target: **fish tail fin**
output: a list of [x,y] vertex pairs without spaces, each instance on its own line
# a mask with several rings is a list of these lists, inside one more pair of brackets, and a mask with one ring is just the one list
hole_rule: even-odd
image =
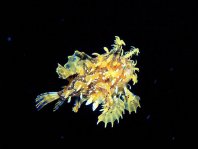
[[49,103],[54,101],[60,98],[60,95],[59,97],[58,92],[48,92],[38,95],[36,99],[35,98],[36,103],[36,107],[38,111],[42,109],[43,107]]

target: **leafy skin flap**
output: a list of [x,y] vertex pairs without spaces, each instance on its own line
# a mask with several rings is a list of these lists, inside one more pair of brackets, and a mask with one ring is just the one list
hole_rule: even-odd
[[114,97],[116,98],[114,103],[111,106],[103,105],[102,114],[98,117],[98,121],[97,124],[102,121],[103,122],[105,123],[105,128],[110,121],[112,127],[113,127],[115,119],[116,120],[117,120],[119,124],[119,121],[120,117],[123,118],[122,114],[124,113],[125,106],[123,101],[121,99]]
[[133,94],[125,87],[124,89],[125,91],[125,98],[124,96],[125,100],[125,107],[127,111],[128,109],[130,115],[133,110],[136,114],[137,107],[140,107],[139,99],[140,100],[139,96],[137,96]]

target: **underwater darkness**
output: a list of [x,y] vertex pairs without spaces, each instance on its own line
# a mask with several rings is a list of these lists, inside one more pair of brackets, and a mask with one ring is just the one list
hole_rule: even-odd
[[[62,148],[79,147],[110,147],[120,145],[124,147],[134,148],[134,146],[152,146],[173,145],[187,139],[185,133],[191,133],[191,127],[186,128],[186,123],[191,123],[191,113],[195,113],[195,109],[190,107],[194,105],[194,101],[193,95],[195,91],[193,86],[194,82],[195,61],[192,57],[194,48],[192,44],[195,27],[195,23],[197,19],[195,15],[195,5],[191,3],[164,1],[155,1],[141,1],[97,2],[93,1],[89,2],[72,1],[58,2],[41,2],[9,3],[0,7],[7,8],[1,20],[0,36],[1,44],[0,43],[3,76],[1,80],[4,95],[1,96],[2,121],[2,132],[3,140],[1,140],[0,148],[12,148],[11,146],[46,146],[55,145]],[[62,86],[66,85],[67,81],[58,78],[56,71],[57,63],[64,65],[67,61],[67,57],[73,54],[75,50],[82,51],[90,55],[95,52],[100,53],[104,53],[103,47],[111,48],[114,40],[114,36],[118,36],[125,41],[127,47],[123,47],[125,51],[129,50],[130,46],[134,46],[140,49],[140,55],[136,57],[140,71],[138,74],[138,83],[132,87],[132,91],[140,97],[141,108],[138,108],[136,115],[134,112],[130,115],[126,112],[118,125],[117,121],[112,129],[109,123],[105,130],[103,122],[96,125],[98,115],[101,113],[97,109],[94,113],[91,106],[82,105],[77,114],[72,111],[73,102],[69,104],[66,102],[60,107],[58,111],[53,112],[54,102],[44,107],[41,111],[37,111],[35,107],[35,99],[39,94],[50,91],[60,91]],[[192,136],[188,135],[189,141]]]

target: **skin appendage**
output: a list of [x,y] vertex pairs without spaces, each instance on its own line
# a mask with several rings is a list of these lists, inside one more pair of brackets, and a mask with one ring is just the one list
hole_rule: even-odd
[[134,111],[136,113],[137,109],[140,105],[139,100],[140,100],[139,96],[135,95],[130,91],[131,87],[128,83],[132,79],[133,85],[138,82],[137,77],[136,71],[140,69],[136,67],[137,61],[132,60],[133,56],[139,54],[139,49],[132,47],[130,51],[124,53],[123,46],[125,46],[125,42],[115,35],[114,45],[113,43],[112,48],[109,52],[108,47],[104,47],[105,54],[92,53],[93,57],[88,55],[83,52],[77,51],[71,56],[68,56],[68,62],[63,66],[59,64],[56,70],[57,73],[61,79],[66,79],[69,81],[68,85],[64,86],[62,90],[58,92],[47,92],[36,97],[36,108],[39,110],[49,103],[57,100],[54,109],[55,112],[66,100],[69,104],[73,97],[78,97],[77,99],[75,98],[75,103],[73,109],[74,112],[78,112],[78,110],[82,104],[88,105],[92,104],[92,108],[94,112],[98,108],[100,109],[101,113],[98,118],[97,124],[101,122],[105,122],[105,128],[110,121],[112,128],[116,119],[119,124],[119,119],[122,118],[126,109],[130,113]]

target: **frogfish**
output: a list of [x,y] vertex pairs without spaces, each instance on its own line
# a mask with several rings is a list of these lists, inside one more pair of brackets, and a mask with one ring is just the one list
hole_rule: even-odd
[[68,83],[60,91],[56,92],[48,92],[38,95],[35,101],[37,110],[41,109],[49,103],[56,101],[53,111],[59,110],[58,109],[65,101],[69,103],[72,101],[74,104],[73,111],[77,113],[82,104],[88,105],[92,104],[92,109],[94,112],[97,108],[100,112],[97,123],[104,122],[105,129],[109,122],[113,128],[116,119],[119,124],[119,120],[123,118],[123,114],[125,114],[125,109],[130,115],[133,111],[136,113],[138,107],[140,107],[140,97],[131,92],[131,86],[128,84],[131,80],[134,86],[138,81],[137,77],[137,73],[140,69],[136,67],[137,61],[131,59],[139,54],[139,49],[132,46],[130,50],[125,53],[123,47],[126,43],[117,36],[115,36],[114,44],[111,46],[111,51],[106,47],[103,48],[105,52],[104,54],[92,53],[93,56],[89,56],[89,55],[83,52],[76,50],[72,56],[68,56],[68,62],[63,66],[59,64],[56,69],[58,76],[62,79],[66,79]]

